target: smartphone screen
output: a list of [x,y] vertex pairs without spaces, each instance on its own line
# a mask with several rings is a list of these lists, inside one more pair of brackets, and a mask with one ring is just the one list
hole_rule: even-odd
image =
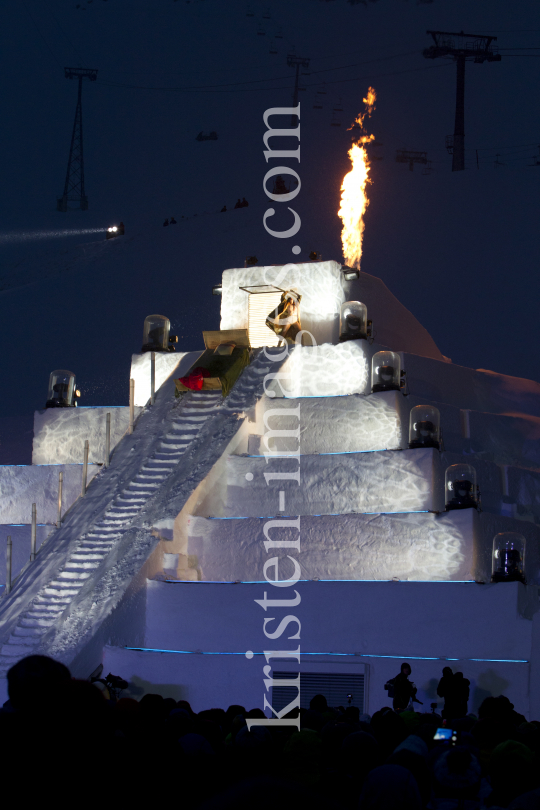
[[439,728],[436,730],[433,740],[448,740],[452,739],[452,735],[453,733],[452,729],[448,728]]

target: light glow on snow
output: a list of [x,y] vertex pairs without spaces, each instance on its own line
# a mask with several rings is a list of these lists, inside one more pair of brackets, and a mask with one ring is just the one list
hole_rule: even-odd
[[42,240],[98,233],[106,232],[106,228],[101,228],[67,229],[25,231],[15,231],[3,233],[0,232],[0,244],[5,243],[10,244],[20,242]]

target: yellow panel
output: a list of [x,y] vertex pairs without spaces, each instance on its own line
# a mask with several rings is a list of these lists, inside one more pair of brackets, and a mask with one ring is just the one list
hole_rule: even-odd
[[235,329],[231,330],[202,331],[206,349],[216,349],[221,343],[232,342],[238,347],[249,348],[248,334],[248,330],[242,329]]
[[275,346],[279,345],[280,340],[278,336],[266,326],[265,322],[267,317],[278,305],[281,299],[281,291],[255,294],[249,294],[248,323],[249,340],[251,347],[256,348],[266,346]]

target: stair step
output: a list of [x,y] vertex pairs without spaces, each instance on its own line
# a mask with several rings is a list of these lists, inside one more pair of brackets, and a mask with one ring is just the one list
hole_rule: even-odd
[[88,562],[89,561],[102,561],[106,555],[101,553],[91,552],[85,553],[80,551],[71,555],[71,560],[74,561]]
[[78,593],[77,583],[67,583],[64,579],[60,579],[61,571],[56,578],[50,581],[46,587],[52,588],[59,592],[59,595],[65,596],[69,596],[73,593]]
[[0,650],[0,655],[1,655],[7,658],[15,659],[19,659],[25,657],[29,654],[29,649],[36,646],[36,644],[30,645],[25,645],[12,643],[8,642],[9,643],[3,645]]
[[103,558],[100,558],[99,561],[93,560],[84,561],[78,560],[74,560],[71,557],[66,565],[64,571],[75,572],[82,572],[95,570],[99,565]]
[[13,635],[17,637],[35,637],[43,634],[44,630],[53,625],[56,617],[52,617],[48,619],[36,618],[26,616],[20,619],[19,625],[13,630]]
[[132,520],[123,516],[118,516],[116,519],[112,516],[102,519],[100,526],[107,528],[119,528],[128,525]]
[[39,606],[44,606],[49,605],[54,608],[59,607],[63,608],[68,605],[72,601],[70,596],[62,596],[55,594],[49,595],[45,595],[45,588],[43,592],[44,595],[38,596],[34,601],[34,605]]
[[53,622],[60,616],[64,609],[64,607],[59,605],[55,611],[40,611],[35,609],[31,610],[26,614],[26,618]]

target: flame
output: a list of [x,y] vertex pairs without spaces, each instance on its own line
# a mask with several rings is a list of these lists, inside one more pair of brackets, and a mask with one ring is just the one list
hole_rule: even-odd
[[[366,192],[366,187],[368,183],[372,182],[369,176],[370,165],[365,145],[374,140],[375,135],[361,134],[353,144],[348,153],[352,164],[352,169],[345,175],[341,187],[341,204],[338,214],[343,221],[342,236],[343,252],[346,264],[352,267],[360,268],[363,236],[365,227],[364,217],[369,201]],[[365,111],[359,114],[349,129],[358,125],[364,134],[364,118],[370,117],[375,107],[376,91],[370,86],[367,95],[363,100],[365,107]]]

